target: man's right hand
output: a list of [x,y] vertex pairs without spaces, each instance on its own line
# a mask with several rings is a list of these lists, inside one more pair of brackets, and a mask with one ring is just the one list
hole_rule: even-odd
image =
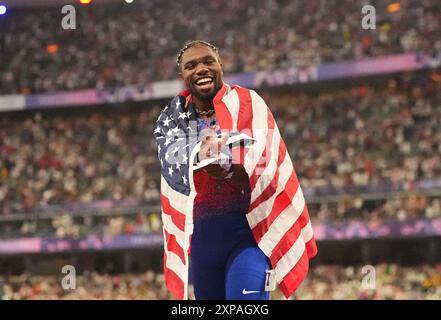
[[218,158],[222,149],[225,145],[225,144],[228,139],[228,135],[224,134],[219,138],[217,136],[216,131],[218,127],[217,126],[213,126],[206,130],[202,139],[201,148],[199,152],[199,161],[206,159],[214,158]]
[[[219,127],[213,126],[207,130],[202,139],[202,143],[201,148],[199,152],[199,161],[206,159],[219,158],[221,150],[225,147],[225,144],[228,139],[228,135],[222,135],[219,139],[217,136],[216,131]],[[219,163],[215,162],[203,168],[204,171],[211,176],[218,178],[222,178],[228,175],[229,171],[221,167]]]

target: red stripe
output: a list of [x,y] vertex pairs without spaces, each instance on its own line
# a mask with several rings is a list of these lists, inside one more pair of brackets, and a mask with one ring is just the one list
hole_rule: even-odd
[[227,107],[223,101],[222,100],[227,89],[226,85],[224,83],[221,89],[220,89],[216,95],[213,100],[214,107],[217,120],[222,131],[223,130],[227,130],[231,131],[233,126],[231,125],[233,124],[232,117]]
[[277,169],[275,174],[273,178],[270,183],[265,189],[254,201],[250,206],[248,210],[248,212],[250,212],[260,205],[263,202],[269,199],[276,192],[278,185],[280,173],[280,166],[284,159],[286,155],[286,147],[280,143],[279,148],[279,156],[277,164]]
[[256,242],[261,242],[260,241],[263,236],[268,230],[273,221],[278,217],[278,215],[290,205],[299,185],[295,171],[293,169],[290,177],[287,182],[283,191],[275,198],[271,212],[267,215],[265,219],[261,221],[254,227],[252,231]]
[[239,107],[237,123],[237,129],[240,133],[244,130],[248,131],[246,133],[253,137],[253,132],[252,123],[253,115],[252,100],[250,90],[238,86],[235,87],[239,100]]
[[169,233],[164,229],[165,237],[167,246],[167,250],[176,254],[181,260],[184,265],[185,265],[185,256],[183,248],[180,245],[177,241],[176,238],[176,236]]
[[186,89],[183,90],[179,93],[177,94],[180,96],[186,97],[187,98],[190,94],[190,92]]
[[314,235],[306,244],[306,249],[309,259],[310,259],[316,256],[318,251],[316,241],[314,237]]
[[164,254],[164,272],[165,282],[167,287],[176,299],[181,300],[183,300],[184,296],[184,283],[182,279],[172,270],[167,268],[167,258],[165,252]]
[[287,274],[283,279],[279,286],[285,297],[288,298],[292,295],[305,278],[308,272],[309,266],[309,261],[306,250],[305,250],[297,263]]
[[308,214],[307,206],[305,205],[301,215],[298,220],[294,222],[290,229],[285,233],[278,243],[274,248],[271,254],[270,258],[272,265],[276,265],[281,258],[289,251],[301,234],[301,231],[306,224],[304,226],[300,221],[302,216],[307,216]]
[[313,258],[317,253],[317,248],[314,236],[306,244],[306,249],[297,263],[288,273],[281,282],[279,286],[286,298],[288,298],[296,291],[298,287],[303,281],[306,277],[308,273],[309,265],[309,259]]
[[172,206],[169,199],[162,193],[161,194],[161,201],[163,212],[171,217],[172,221],[180,230],[184,232],[185,230],[185,215],[179,211],[172,207]]
[[[269,109],[268,110],[267,122],[268,128],[268,132],[266,136],[266,145],[260,158],[250,178],[250,184],[251,190],[254,190],[256,184],[258,180],[268,163],[271,158],[272,154],[271,150],[271,146],[273,142],[273,137],[274,133],[275,123],[274,119]],[[280,147],[283,141],[284,140],[280,139],[279,150],[280,153]]]

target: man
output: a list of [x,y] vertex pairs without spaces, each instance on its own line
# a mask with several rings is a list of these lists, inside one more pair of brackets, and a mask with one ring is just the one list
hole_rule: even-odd
[[186,298],[189,264],[196,299],[242,299],[269,300],[269,291],[273,289],[276,281],[286,297],[290,296],[306,276],[310,258],[316,255],[317,250],[304,198],[289,156],[271,113],[263,100],[256,92],[237,86],[230,86],[223,82],[222,64],[217,48],[209,43],[198,40],[189,43],[180,51],[177,61],[180,75],[187,89],[175,97],[160,115],[155,133],[162,172],[161,189],[165,246],[164,269],[167,286],[177,298]]

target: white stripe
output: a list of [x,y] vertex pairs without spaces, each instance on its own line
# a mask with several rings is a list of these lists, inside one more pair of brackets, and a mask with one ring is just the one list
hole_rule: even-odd
[[178,228],[173,222],[171,216],[162,212],[162,220],[164,229],[170,234],[175,236],[178,243],[181,247],[184,250],[186,243],[186,237],[185,233]]
[[283,279],[288,273],[297,263],[299,261],[305,250],[305,243],[302,236],[298,238],[294,244],[287,252],[279,261],[275,269],[276,280],[279,284]]
[[236,90],[231,90],[229,93],[224,96],[222,100],[223,102],[227,107],[228,111],[229,111],[232,118],[232,131],[235,132],[237,131],[237,121],[239,112],[240,104],[238,94]]
[[[179,256],[178,256],[174,253],[173,252],[168,250],[168,246],[167,242],[164,242],[164,251],[167,259],[165,267],[171,270],[176,273],[179,278],[183,280],[184,284],[184,288],[186,280],[185,282],[187,272],[186,267],[182,262]],[[163,231],[164,240],[165,238],[165,232]],[[185,296],[185,292],[184,290],[184,294]]]
[[279,168],[279,177],[276,191],[274,193],[271,197],[259,204],[259,205],[246,215],[251,228],[254,228],[258,223],[266,218],[270,212],[274,204],[276,197],[282,192],[284,192],[286,184],[293,171],[293,168],[288,154],[286,154],[284,159]]
[[[273,138],[271,147],[271,156],[267,165],[262,173],[259,173],[260,175],[251,195],[251,203],[263,192],[273,179],[277,169],[277,163],[279,159],[280,151],[279,153],[280,138],[281,140],[280,134],[277,129],[273,134]],[[268,157],[268,153],[266,156]]]
[[260,159],[260,157],[266,146],[266,142],[268,131],[268,109],[266,104],[262,98],[253,90],[250,90],[251,101],[252,105],[253,118],[252,121],[253,137],[256,141],[250,148],[246,156],[245,155],[244,167],[249,176],[251,176],[257,164]]
[[277,245],[289,229],[295,224],[302,213],[305,206],[305,201],[300,186],[299,186],[294,196],[292,201],[279,215],[273,222],[266,233],[262,237],[259,245],[264,252],[267,256],[271,256],[272,252]]
[[166,268],[171,270],[177,274],[179,278],[183,280],[185,286],[186,272],[186,268],[184,264],[182,262],[179,256],[177,256],[174,252],[166,250],[165,252],[167,259]]
[[[188,275],[189,257],[187,253],[190,247],[190,236],[193,232],[193,205],[196,194],[193,178],[193,170],[192,165],[189,165],[189,180],[190,192],[189,197],[185,195],[173,190],[168,184],[166,180],[161,176],[161,193],[168,198],[172,207],[185,215],[185,232],[180,231],[171,220],[171,217],[165,218],[165,222],[163,219],[164,231],[166,227],[168,232],[176,236],[176,239],[179,245],[183,248],[185,260],[185,264],[183,264],[179,257],[172,252],[168,252],[165,242],[164,247],[167,257],[167,268],[174,271],[183,281],[184,285],[184,300],[188,300]],[[200,148],[201,143],[198,143],[191,153],[189,163],[192,164],[196,155]],[[171,259],[170,265],[168,259]]]
[[178,211],[184,214],[187,210],[188,209],[189,197],[184,194],[181,193],[174,190],[170,187],[165,179],[161,176],[161,192],[164,196],[168,198],[172,207]]
[[307,225],[304,225],[306,226],[302,228],[302,235],[305,243],[306,243],[312,239],[314,234],[313,231],[311,221],[309,220]]

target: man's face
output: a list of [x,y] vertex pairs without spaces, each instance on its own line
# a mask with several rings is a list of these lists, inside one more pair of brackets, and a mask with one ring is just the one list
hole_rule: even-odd
[[181,76],[185,83],[187,88],[192,95],[197,98],[205,101],[212,100],[218,91],[222,87],[223,81],[223,73],[220,60],[212,49],[205,45],[195,45],[184,52],[180,65],[181,71]]

